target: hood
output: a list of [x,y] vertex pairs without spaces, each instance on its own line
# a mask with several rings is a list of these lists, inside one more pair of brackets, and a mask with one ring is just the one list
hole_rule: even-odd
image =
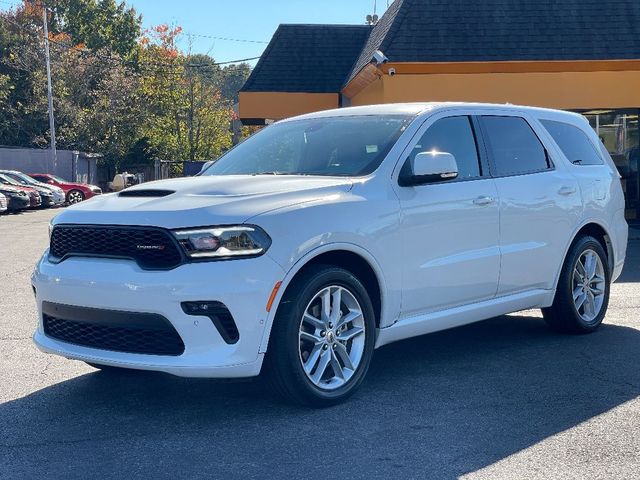
[[22,185],[3,184],[1,188],[8,188],[8,187],[12,188],[17,191],[22,191],[26,193],[38,193],[36,189],[34,188]]
[[25,190],[17,188],[10,185],[4,184],[0,184],[0,192],[4,192],[17,193]]
[[34,184],[34,187],[41,189],[43,189],[50,192],[63,192],[63,190],[59,187],[52,185],[39,182],[38,182]]
[[40,194],[44,194],[46,196],[51,196],[53,191],[48,188],[41,186],[37,185],[33,185],[28,188],[30,188],[36,191]]
[[99,188],[96,186],[91,184],[72,182],[59,182],[59,185],[69,188]]
[[167,228],[175,228],[243,223],[252,217],[268,211],[306,202],[319,201],[347,193],[353,184],[350,178],[328,177],[261,175],[234,175],[230,176],[205,176],[150,182],[131,187],[119,193],[98,196],[69,208],[56,217],[55,223],[80,223],[161,226]]

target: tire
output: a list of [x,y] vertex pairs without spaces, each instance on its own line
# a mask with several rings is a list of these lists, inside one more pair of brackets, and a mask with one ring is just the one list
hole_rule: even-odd
[[[560,275],[554,301],[551,307],[542,309],[544,319],[551,329],[562,333],[579,334],[591,333],[598,329],[604,318],[608,305],[610,290],[610,274],[606,254],[602,245],[594,237],[584,236],[577,239],[571,247],[568,253]],[[594,271],[596,280],[588,282],[587,290],[582,289],[583,280],[579,271],[584,271],[577,263],[591,265],[587,257],[591,258],[592,253],[596,256]],[[574,293],[577,299],[574,302]]]
[[79,203],[85,200],[85,196],[83,192],[79,190],[75,189],[70,191],[69,191],[67,195],[67,203],[71,205]]
[[[278,308],[271,333],[265,363],[265,375],[280,396],[291,402],[314,407],[326,407],[342,402],[354,393],[362,382],[368,370],[373,352],[375,335],[375,316],[372,303],[363,285],[351,272],[334,266],[314,265],[303,271],[286,292]],[[323,297],[331,306],[330,318],[321,313]],[[339,314],[333,309],[339,290],[341,299]],[[309,373],[303,368],[303,363],[307,365]]]

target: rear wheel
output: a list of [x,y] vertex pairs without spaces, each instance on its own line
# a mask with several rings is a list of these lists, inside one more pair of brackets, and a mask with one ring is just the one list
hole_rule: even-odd
[[565,333],[590,333],[596,330],[602,322],[607,310],[610,290],[610,274],[606,254],[601,244],[594,238],[590,236],[585,236],[578,239],[571,248],[568,254],[560,276],[553,305],[542,310],[545,321],[552,329]]
[[301,274],[287,291],[278,309],[272,331],[265,364],[265,371],[277,392],[289,400],[309,406],[328,406],[341,402],[354,393],[366,375],[373,352],[375,328],[374,312],[371,301],[361,282],[351,273],[343,269],[331,266],[313,266]]
[[85,198],[85,196],[83,192],[79,190],[71,190],[67,195],[67,200],[69,204],[74,204],[82,202]]

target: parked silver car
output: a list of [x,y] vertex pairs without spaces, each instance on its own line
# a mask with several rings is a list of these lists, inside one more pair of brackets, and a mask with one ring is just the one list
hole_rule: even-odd
[[0,213],[4,213],[7,211],[8,207],[8,201],[4,194],[0,193]]
[[[27,175],[21,172],[12,170],[0,170],[0,174],[4,175],[24,186],[34,188],[42,195],[44,190],[43,205],[48,206],[59,206],[65,204],[66,200],[65,192],[59,187],[53,185],[49,185],[38,181]],[[51,200],[45,201],[45,197],[50,197],[46,193],[50,193]]]

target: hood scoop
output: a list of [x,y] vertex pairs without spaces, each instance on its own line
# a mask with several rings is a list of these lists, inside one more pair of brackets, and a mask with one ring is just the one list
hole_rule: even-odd
[[152,198],[165,197],[176,192],[173,190],[151,189],[141,189],[137,190],[125,190],[121,191],[118,195],[120,197],[134,197],[138,198],[142,197],[147,198]]

